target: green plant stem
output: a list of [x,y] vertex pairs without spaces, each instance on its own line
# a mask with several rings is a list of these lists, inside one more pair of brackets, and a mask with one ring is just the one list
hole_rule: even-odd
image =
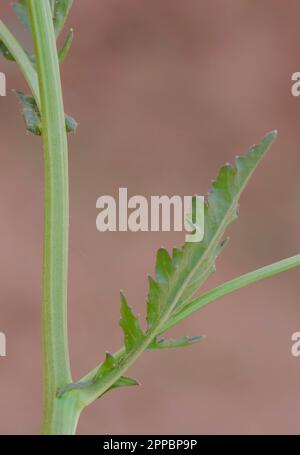
[[35,50],[41,102],[41,111],[44,151],[45,175],[45,216],[44,239],[43,295],[42,316],[43,346],[44,400],[43,434],[63,434],[70,431],[75,425],[78,408],[75,393],[61,399],[56,398],[57,389],[71,381],[67,334],[67,278],[68,256],[68,156],[63,103],[55,35],[49,1],[28,0]]
[[243,275],[227,282],[203,294],[191,302],[169,320],[163,327],[161,333],[164,332],[188,317],[208,304],[251,284],[265,279],[293,268],[300,266],[300,254],[292,257],[279,261]]
[[[212,302],[251,284],[265,279],[293,268],[300,266],[300,254],[266,266],[231,280],[205,293],[191,302],[183,309],[170,319],[160,330],[161,335],[170,328],[200,309]],[[119,376],[115,378],[107,378],[111,380],[97,388],[96,384],[89,388],[85,389],[81,389],[79,393],[82,395],[82,399],[88,403],[92,401],[97,395],[100,396],[111,386],[112,379],[117,380],[139,356],[147,347],[150,341],[146,340],[143,344],[128,360],[123,366]],[[91,381],[100,366],[99,364],[96,368],[91,371],[80,380],[80,383]],[[123,347],[113,355],[117,362],[124,355],[125,349]]]
[[[80,388],[73,384],[70,370],[67,331],[67,278],[68,256],[68,160],[67,139],[55,32],[52,19],[55,1],[27,0],[30,16],[36,55],[37,71],[25,52],[4,24],[0,20],[0,38],[18,63],[27,81],[41,113],[45,163],[45,221],[42,316],[43,334],[44,408],[43,419],[43,434],[74,434],[82,409],[107,391],[140,356],[147,349],[154,338],[208,304],[243,287],[300,265],[300,255],[286,259],[241,276],[203,294],[175,313],[176,303],[180,299],[181,291],[174,294],[172,304],[155,327],[150,329],[136,348],[126,354],[124,347],[113,355],[117,364],[116,368],[104,378],[93,382],[94,376],[99,366],[87,374],[80,382]],[[61,53],[62,58],[67,52],[72,39],[72,31],[69,36]],[[220,228],[216,235],[222,234]]]
[[26,53],[16,39],[2,21],[0,19],[0,39],[5,45],[16,61],[22,72],[31,90],[37,104],[40,110],[40,101],[38,80],[36,72],[33,66]]

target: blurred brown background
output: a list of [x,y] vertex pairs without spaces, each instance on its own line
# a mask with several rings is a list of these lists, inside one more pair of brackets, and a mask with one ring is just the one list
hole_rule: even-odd
[[[231,241],[217,264],[217,271],[205,288],[255,268],[299,252],[300,99],[290,96],[291,72],[300,71],[300,1],[258,0],[121,0],[75,1],[68,24],[75,28],[75,43],[62,69],[66,111],[76,117],[80,124],[77,134],[69,136],[71,217],[70,240],[69,319],[71,357],[74,378],[78,379],[104,357],[105,350],[115,351],[122,341],[119,320],[119,290],[123,289],[134,308],[144,317],[148,273],[152,273],[156,248],[162,245],[169,247],[182,244],[183,235],[176,233],[128,233],[100,234],[95,227],[97,197],[107,194],[116,195],[120,186],[128,187],[130,195],[180,194],[206,193],[220,166],[245,151],[268,131],[277,128],[279,132],[278,140],[254,177],[243,197],[239,220],[230,229]],[[300,399],[300,359],[291,357],[291,333],[300,330],[299,269],[252,286],[211,305],[173,330],[174,336],[207,334],[205,342],[187,349],[145,354],[129,373],[142,382],[142,387],[113,391],[90,407],[82,416],[79,427],[80,434],[134,434],[299,433]],[[0,330],[7,335],[7,358],[0,358],[0,434],[39,433],[41,410],[40,295],[43,205],[43,162],[40,139],[25,133],[19,105],[10,90],[6,98],[1,98],[0,234],[1,250],[0,275]],[[17,67],[1,59],[0,70],[7,74],[8,89],[27,89]],[[1,1],[1,16],[12,30],[29,43],[29,39],[10,11],[10,0]]]

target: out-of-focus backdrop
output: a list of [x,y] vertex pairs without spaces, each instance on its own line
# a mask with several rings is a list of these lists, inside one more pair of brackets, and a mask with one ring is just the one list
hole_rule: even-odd
[[[208,282],[205,289],[250,270],[299,252],[300,99],[291,97],[291,74],[300,70],[299,1],[267,0],[189,0],[122,0],[76,1],[67,24],[75,29],[75,41],[69,56],[62,66],[62,73],[66,111],[79,121],[78,132],[70,137],[70,246],[69,323],[71,356],[74,378],[77,379],[103,359],[104,352],[117,350],[123,340],[119,326],[119,289],[124,290],[131,305],[144,317],[148,274],[153,272],[155,252],[162,244],[168,248],[183,243],[183,233],[99,233],[96,229],[96,199],[103,194],[117,196],[119,187],[127,187],[130,195],[205,194],[221,165],[246,151],[268,131],[279,129],[278,139],[243,195],[239,219],[230,229],[231,241],[217,263],[217,272]],[[300,432],[300,360],[291,356],[291,333],[300,330],[299,270],[294,270],[268,281],[252,286],[211,305],[174,329],[172,335],[207,335],[205,341],[186,349],[145,354],[129,372],[143,383],[141,387],[110,392],[83,413],[78,433],[137,434],[296,433]],[[40,429],[41,405],[41,379],[40,312],[43,212],[43,161],[40,138],[26,134],[18,103],[10,89],[27,89],[17,67],[1,58],[0,71],[7,73],[8,97],[0,99],[1,124],[0,183],[0,330],[7,335],[7,358],[0,358],[0,434],[38,433]],[[1,1],[1,19],[30,46],[30,39],[11,12],[9,0]]]

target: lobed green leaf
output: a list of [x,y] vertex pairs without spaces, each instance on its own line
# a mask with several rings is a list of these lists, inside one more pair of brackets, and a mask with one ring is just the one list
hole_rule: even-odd
[[35,135],[42,135],[42,127],[40,115],[35,99],[31,96],[26,95],[20,91],[16,91],[16,95],[20,102],[22,107],[22,114],[25,122],[26,128],[28,131]]
[[215,261],[227,243],[227,239],[224,239],[225,230],[237,217],[240,196],[253,172],[269,148],[277,133],[273,132],[266,136],[259,145],[253,146],[245,156],[236,158],[236,166],[226,165],[222,167],[217,178],[213,183],[211,191],[208,195],[205,205],[204,220],[205,224],[204,237],[201,242],[185,243],[182,249],[174,249],[171,258],[166,250],[160,249],[157,254],[156,263],[156,278],[149,278],[149,289],[147,307],[148,330],[153,329],[166,314],[170,317],[186,305],[205,281],[215,270]]
[[66,129],[67,133],[75,132],[78,126],[78,124],[76,120],[72,117],[68,115],[65,115]]
[[[237,217],[240,196],[253,173],[276,137],[276,132],[271,132],[257,145],[252,147],[246,155],[236,159],[236,166],[226,165],[222,167],[216,180],[212,185],[212,191],[208,194],[205,204],[205,217],[204,221],[205,229],[203,240],[199,242],[185,243],[181,249],[174,248],[171,256],[163,247],[158,250],[156,259],[155,278],[149,277],[149,288],[147,306],[147,318],[148,328],[144,334],[136,317],[128,305],[125,297],[121,295],[121,319],[120,324],[124,333],[125,348],[120,350],[116,355],[118,360],[113,367],[113,362],[108,363],[108,358],[103,364],[101,372],[92,386],[88,386],[81,391],[83,399],[90,402],[110,388],[139,356],[145,350],[155,350],[188,346],[200,341],[203,337],[183,338],[176,340],[160,340],[156,338],[165,331],[170,321],[176,321],[176,316],[186,308],[191,298],[215,269],[215,261],[228,242],[224,235],[227,228]],[[82,380],[90,379],[91,375],[87,374]]]
[[[104,361],[99,368],[96,373],[91,382],[92,384],[100,380],[100,381],[108,375],[112,373],[116,369],[118,368],[118,363],[114,357],[114,356],[109,353],[107,353]],[[112,389],[122,387],[139,385],[139,382],[134,379],[125,376],[121,376],[106,390],[108,391]]]
[[124,376],[121,376],[111,387],[109,390],[116,388],[123,387],[133,386],[137,386],[141,384],[136,380],[132,378]]
[[128,305],[127,301],[124,295],[121,292],[121,312],[120,327],[122,328],[124,335],[124,341],[126,352],[132,351],[144,338],[144,333],[140,325],[138,318],[134,314],[132,310]]
[[204,337],[202,336],[196,336],[194,337],[185,337],[178,339],[173,339],[167,340],[163,339],[159,340],[154,340],[149,346],[147,350],[150,351],[156,350],[173,348],[186,347],[199,342],[200,341],[204,339]]
[[70,10],[72,6],[73,0],[54,0],[53,5],[53,20],[56,36],[58,36],[63,28],[66,20],[68,16]]
[[[30,96],[31,95],[26,95],[20,91],[16,91],[17,98],[18,98],[22,106],[22,113],[25,123],[27,130],[33,134],[40,136],[42,133],[42,123],[40,113],[34,97]],[[74,132],[78,126],[76,120],[66,114],[65,118],[66,126],[66,132]]]

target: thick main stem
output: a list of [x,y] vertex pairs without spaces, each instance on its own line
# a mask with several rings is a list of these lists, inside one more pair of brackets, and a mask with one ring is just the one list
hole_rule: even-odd
[[68,257],[68,157],[64,110],[55,35],[52,19],[52,15],[49,1],[28,0],[35,48],[41,104],[42,132],[44,146],[45,188],[44,264],[43,273],[43,294],[42,317],[43,345],[44,406],[43,421],[43,434],[54,434],[70,432],[69,426],[73,428],[75,424],[62,424],[62,417],[67,421],[69,414],[71,420],[75,420],[76,397],[71,397],[67,400],[61,400],[56,397],[57,389],[72,381],[69,362],[67,331],[67,279]]

